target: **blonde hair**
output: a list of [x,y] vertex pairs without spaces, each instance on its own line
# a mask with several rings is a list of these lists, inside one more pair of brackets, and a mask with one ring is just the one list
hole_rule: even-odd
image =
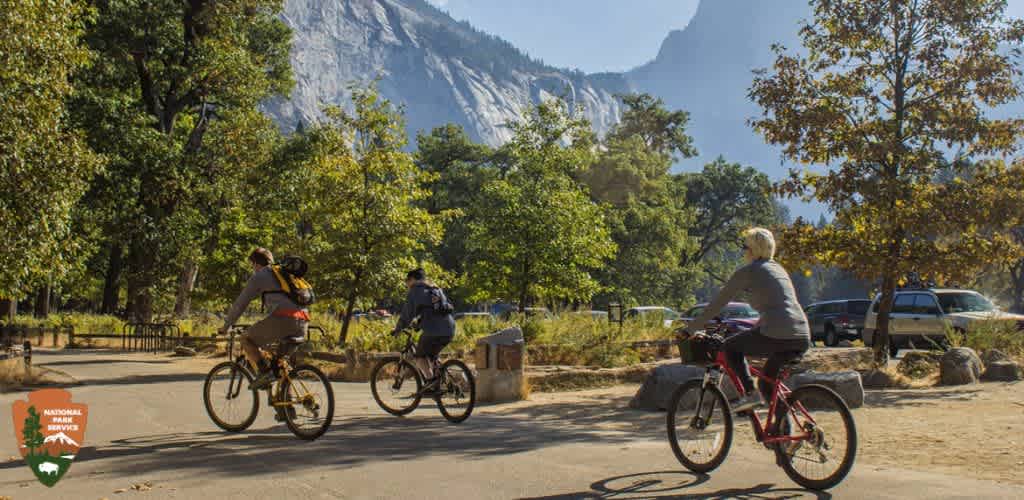
[[745,230],[742,234],[744,242],[756,259],[772,260],[774,256],[776,246],[773,234],[767,229],[759,227],[756,227]]

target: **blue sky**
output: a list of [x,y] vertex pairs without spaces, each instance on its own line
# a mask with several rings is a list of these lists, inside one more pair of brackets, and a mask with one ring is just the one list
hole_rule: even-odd
[[[557,67],[577,68],[586,72],[621,71],[640,65],[655,57],[662,41],[670,30],[684,28],[695,11],[700,0],[428,0],[448,11],[456,19],[467,20],[479,29],[504,38],[529,54]],[[1009,0],[1009,15],[1024,18],[1024,0]]]

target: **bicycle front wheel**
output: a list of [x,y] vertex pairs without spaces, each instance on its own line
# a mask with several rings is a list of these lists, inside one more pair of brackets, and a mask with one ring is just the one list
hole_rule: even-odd
[[279,389],[278,405],[284,413],[286,424],[293,434],[302,439],[313,440],[323,435],[332,423],[334,412],[334,394],[329,379],[316,367],[309,365],[298,365],[286,379],[282,380]]
[[396,358],[383,360],[375,366],[371,374],[371,391],[375,400],[382,409],[395,416],[403,416],[415,410],[419,404],[421,399],[422,380],[418,370],[405,360]]
[[441,365],[441,380],[436,399],[441,414],[451,423],[459,423],[467,419],[472,412],[475,402],[475,379],[468,367],[463,362],[456,360],[450,360]]
[[209,416],[218,427],[230,432],[239,432],[248,428],[254,421],[258,412],[259,395],[257,391],[248,389],[254,378],[249,370],[235,362],[225,361],[215,366],[209,373],[206,378],[203,389],[204,404]]
[[777,461],[789,477],[798,484],[808,489],[821,490],[832,488],[841,482],[852,468],[856,456],[857,438],[855,424],[849,408],[838,394],[824,386],[808,385],[794,390],[787,399],[787,420],[783,426],[793,436],[804,436],[799,441],[783,442],[776,446]]
[[724,461],[730,449],[733,433],[732,415],[724,394],[714,385],[703,386],[702,380],[694,380],[680,386],[672,395],[667,414],[667,429],[671,447],[679,462],[691,471],[698,473],[707,473],[719,467]]

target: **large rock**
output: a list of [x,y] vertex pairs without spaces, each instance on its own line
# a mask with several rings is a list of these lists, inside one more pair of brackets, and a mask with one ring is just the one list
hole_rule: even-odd
[[835,391],[846,403],[851,408],[858,408],[864,405],[864,390],[860,373],[853,371],[823,373],[810,371],[793,375],[786,381],[786,385],[793,390],[806,385],[822,385]]
[[986,368],[981,378],[987,381],[1017,381],[1022,380],[1022,368],[1016,363],[1009,360],[995,361],[986,364]]
[[982,370],[982,361],[973,349],[960,347],[951,349],[944,354],[940,360],[940,382],[944,385],[960,385],[978,383]]
[[175,348],[175,356],[185,356],[187,357],[196,356],[197,352],[195,348],[182,345],[180,345]]
[[[671,396],[680,385],[688,381],[703,378],[705,371],[705,367],[679,364],[667,364],[658,366],[652,370],[629,404],[629,408],[648,410],[664,410],[669,407]],[[721,388],[728,399],[733,399],[738,395],[734,386],[728,378],[724,376]]]

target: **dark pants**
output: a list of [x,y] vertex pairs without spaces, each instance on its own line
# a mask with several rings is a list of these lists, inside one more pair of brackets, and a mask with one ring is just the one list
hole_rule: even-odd
[[440,353],[452,340],[453,336],[430,336],[422,333],[419,338],[416,350],[416,357],[429,358],[437,358]]
[[[758,327],[736,334],[726,339],[723,347],[730,367],[737,375],[741,382],[747,394],[754,390],[754,384],[745,355],[769,355],[762,373],[766,376],[773,378],[777,377],[782,365],[791,360],[799,358],[809,347],[809,341],[804,339],[789,339],[785,340],[769,337],[761,334]],[[770,399],[773,388],[767,384],[762,384],[761,390],[766,400]]]

